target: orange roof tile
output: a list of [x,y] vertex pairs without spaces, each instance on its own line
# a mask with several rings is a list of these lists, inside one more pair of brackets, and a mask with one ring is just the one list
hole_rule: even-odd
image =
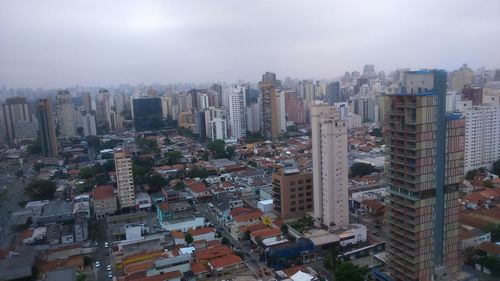
[[185,237],[184,233],[180,231],[173,231],[170,233],[173,238],[182,239],[186,238]]
[[127,274],[129,274],[137,272],[145,271],[153,267],[154,266],[154,262],[151,260],[146,260],[146,261],[130,264],[125,266],[124,268],[124,272]]
[[205,228],[191,229],[190,228],[189,232],[193,237],[196,236],[205,234],[210,233],[214,233],[215,231],[215,229],[211,227],[203,227]]
[[236,222],[240,222],[247,221],[260,218],[261,217],[263,213],[260,211],[254,211],[254,212],[247,214],[240,215],[234,216],[233,215],[233,220]]
[[171,206],[166,202],[161,202],[163,203],[158,204],[158,208],[164,212],[166,211],[170,211],[173,209],[169,207]]
[[209,265],[214,269],[223,268],[236,265],[236,264],[240,264],[242,261],[242,259],[238,256],[234,254],[232,254],[222,257],[209,261]]
[[99,185],[95,187],[94,192],[94,199],[97,200],[104,200],[112,198],[114,195],[114,190],[112,185]]
[[252,232],[260,230],[269,228],[270,227],[262,223],[257,223],[259,224],[249,225],[251,226],[242,227],[245,228],[241,230],[246,231]]
[[251,213],[255,210],[249,209],[251,208],[241,207],[237,207],[230,211],[230,215],[233,216],[241,215],[244,214]]
[[377,210],[378,210],[384,207],[384,204],[383,204],[377,200],[374,200],[366,199],[361,202],[361,205],[364,205],[372,209]]
[[492,242],[486,241],[480,244],[478,248],[483,251],[489,253],[497,255],[500,255],[500,245],[498,245]]
[[232,253],[231,249],[225,245],[221,245],[205,250],[203,250],[195,252],[195,256],[197,260],[198,261],[205,260],[209,260],[220,257],[225,256]]
[[191,268],[194,274],[199,274],[208,272],[208,269],[204,264],[196,262],[194,262],[191,264]]
[[196,184],[192,184],[188,186],[192,191],[198,193],[205,192],[206,190],[206,185],[203,183],[194,183]]
[[254,238],[259,238],[259,237],[264,239],[267,238],[279,235],[281,234],[281,231],[279,229],[275,228],[267,228],[269,229],[264,229],[252,232],[251,231],[251,236],[256,237]]

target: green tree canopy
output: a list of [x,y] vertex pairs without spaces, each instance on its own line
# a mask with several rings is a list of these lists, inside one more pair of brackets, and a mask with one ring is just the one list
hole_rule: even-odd
[[222,244],[225,245],[230,245],[230,242],[228,238],[224,237],[223,237],[221,241]]
[[80,172],[79,174],[80,178],[85,179],[92,178],[96,175],[97,171],[95,167],[96,166],[88,166],[80,168]]
[[492,181],[489,179],[484,180],[482,181],[482,185],[485,187],[492,188],[494,187]]
[[472,169],[474,170],[469,170],[466,174],[465,179],[469,180],[473,180],[478,173],[478,170],[476,169]]
[[27,196],[28,195],[31,199],[36,200],[46,200],[53,199],[57,188],[55,182],[51,180],[34,180],[27,185],[24,190]]
[[88,135],[90,136],[86,136],[85,138],[89,146],[93,147],[97,149],[100,147],[101,143],[101,142],[100,138],[94,135]]
[[168,184],[167,180],[164,177],[159,174],[155,172],[152,173],[148,174],[147,178],[146,176],[146,181],[150,186],[156,188],[154,189],[158,189]]
[[167,158],[167,164],[169,165],[179,164],[182,157],[182,153],[181,151],[173,150],[171,151],[165,152],[164,156]]
[[188,245],[189,245],[194,242],[192,241],[194,240],[191,234],[190,233],[186,233],[185,236],[185,240]]
[[364,281],[366,275],[369,271],[369,269],[365,267],[360,267],[353,264],[349,262],[345,262],[338,265],[337,266],[334,273],[336,281]]
[[214,140],[216,141],[209,142],[207,145],[207,147],[212,153],[215,158],[224,158],[225,156],[225,142],[222,140]]
[[191,170],[189,176],[192,178],[207,178],[208,176],[208,171],[204,168],[196,166],[196,167]]

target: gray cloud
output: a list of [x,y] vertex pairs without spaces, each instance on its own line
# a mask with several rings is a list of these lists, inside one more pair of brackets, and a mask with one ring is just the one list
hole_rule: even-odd
[[254,81],[259,79],[261,73],[268,70],[277,72],[280,77],[289,76],[304,78],[333,78],[347,70],[360,69],[367,63],[374,63],[377,69],[390,70],[399,67],[423,68],[430,67],[453,69],[466,61],[472,68],[483,66],[491,68],[500,66],[500,1],[459,1],[260,1],[52,1],[0,0],[0,85],[19,86],[63,87],[76,84],[89,85],[105,85],[123,83],[233,81],[240,79]]

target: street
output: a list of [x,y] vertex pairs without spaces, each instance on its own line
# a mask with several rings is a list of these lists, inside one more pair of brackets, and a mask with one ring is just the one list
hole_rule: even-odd
[[251,252],[249,246],[245,245],[233,237],[222,223],[218,221],[211,208],[205,203],[196,205],[197,210],[201,212],[208,221],[222,234],[222,236],[228,239],[233,247],[235,249],[244,254],[244,259],[246,263],[252,271],[256,271],[260,269],[263,265],[259,263],[257,254]]
[[[97,220],[96,235],[96,239],[97,245],[95,250],[93,254],[92,267],[93,276],[94,280],[102,281],[109,280],[107,266],[111,264],[110,260],[111,252],[111,242],[108,238],[106,220]],[[95,262],[100,261],[100,267],[98,268],[95,267]],[[105,248],[105,243],[108,242],[110,247]],[[112,266],[113,275],[114,277],[114,269]]]

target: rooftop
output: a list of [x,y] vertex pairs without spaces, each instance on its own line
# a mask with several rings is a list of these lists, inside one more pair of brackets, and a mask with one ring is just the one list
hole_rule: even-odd
[[209,266],[214,269],[222,268],[232,266],[238,264],[242,262],[242,259],[238,256],[234,254],[231,254],[226,256],[214,259],[214,260],[209,261]]

